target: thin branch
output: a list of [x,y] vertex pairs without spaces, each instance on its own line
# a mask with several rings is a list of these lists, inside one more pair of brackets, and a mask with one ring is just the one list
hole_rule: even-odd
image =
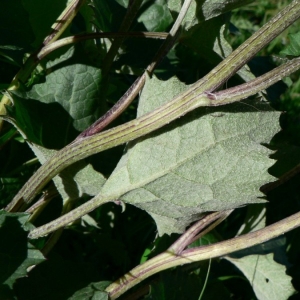
[[[57,174],[74,162],[89,156],[132,140],[149,133],[182,116],[200,106],[208,106],[213,105],[214,100],[209,98],[208,93],[212,91],[230,77],[252,57],[256,53],[272,39],[280,33],[300,16],[300,5],[298,1],[294,1],[273,18],[237,49],[233,52],[206,76],[169,102],[153,111],[134,120],[101,133],[86,137],[67,146],[58,152],[42,166],[37,171],[18,193],[6,209],[10,211],[15,211],[20,207],[22,202],[29,203],[34,196]],[[55,220],[55,227],[58,228],[67,224],[77,218],[89,212],[94,209],[102,203],[114,199],[103,199],[100,194],[88,202],[72,211],[62,222]],[[267,81],[263,89],[269,86]],[[46,234],[45,231],[40,231],[41,235]],[[111,195],[116,198],[119,196]]]
[[127,37],[126,38],[132,37],[135,38],[141,38],[162,39],[166,39],[169,33],[161,32],[100,32],[102,33],[97,33],[81,34],[67,37],[54,42],[43,47],[36,56],[38,60],[41,60],[47,55],[53,51],[61,47],[76,43],[82,41],[91,39],[104,38],[114,38],[114,39]]
[[[190,111],[201,106],[215,106],[228,104],[228,100],[227,96],[232,94],[236,102],[245,98],[245,92],[248,96],[251,94],[256,94],[257,90],[253,84],[255,80],[262,90],[275,82],[268,74],[272,74],[279,81],[281,77],[277,76],[276,69],[281,74],[287,75],[291,72],[295,71],[293,67],[289,67],[287,71],[283,71],[283,65],[254,80],[242,85],[243,87],[240,91],[239,96],[235,89],[228,89],[225,98],[216,98],[214,93],[208,92],[198,95],[192,95],[186,94],[192,98],[181,98],[181,101],[177,102],[179,99],[176,98],[170,102],[154,111],[147,114],[137,119],[99,134],[93,135],[74,142],[58,152],[62,155],[56,156],[57,160],[51,160],[45,163],[35,174],[32,178],[39,175],[43,167],[46,168],[48,177],[50,167],[56,172],[61,165],[61,160],[66,164],[67,159],[69,162],[78,160],[78,156],[86,157],[91,153],[99,152],[107,149],[113,145],[115,146],[121,144],[125,141],[133,140],[132,136],[136,137],[141,136],[152,131],[152,128],[158,126],[158,122],[163,126],[168,118],[172,115],[180,116],[181,110]],[[66,215],[44,225],[31,231],[29,235],[33,239],[47,234],[61,227],[65,226],[69,223],[86,214],[104,203],[111,201],[121,195],[112,195],[104,197],[100,194],[98,195]],[[26,186],[22,192],[24,198],[25,192],[27,197],[32,197],[36,190]],[[44,184],[40,181],[40,177],[36,177],[36,179],[28,182],[27,184]],[[295,63],[291,62],[287,63],[299,68],[300,59],[298,58]],[[16,200],[9,205],[12,209],[21,200]],[[261,80],[261,78],[269,78],[268,81]],[[193,100],[198,100],[195,106]],[[264,82],[263,87],[260,82]],[[17,195],[15,199],[21,197]],[[142,131],[139,136],[139,130]],[[189,104],[188,108],[184,107]]]
[[263,90],[298,70],[300,67],[300,57],[291,60],[279,66],[261,76],[243,84],[224,90],[215,93],[207,92],[208,97],[216,102],[211,103],[211,106],[217,106],[229,104],[238,101],[245,99]]
[[[206,227],[211,224],[213,223],[214,227],[221,222],[226,218],[230,215],[229,214],[234,210],[227,210],[229,211],[216,212],[209,214],[197,222],[192,226],[177,240],[167,249],[168,252],[173,253],[176,255],[180,255],[185,248],[191,243],[200,237],[198,234],[201,231]],[[221,220],[221,221],[217,223],[214,221],[218,220],[217,221]],[[201,232],[201,236],[203,235],[203,232]],[[209,226],[210,230],[213,229]],[[207,232],[207,230],[204,231]]]
[[[126,37],[124,37],[113,41],[113,42],[103,61],[102,70],[102,75],[105,79],[103,80],[107,80],[108,74],[119,48],[123,42],[125,38]],[[128,8],[125,16],[119,29],[120,32],[127,32],[129,29],[143,1],[141,0],[133,0],[130,4]]]
[[[40,47],[40,49],[49,44],[55,41],[64,31],[76,15],[83,4],[86,0],[72,0],[65,9],[59,17],[52,27],[52,31],[46,38]],[[16,90],[19,86],[19,82],[26,82],[32,72],[36,67],[40,61],[36,58],[37,53],[33,53],[26,61],[23,67],[21,68],[12,81],[8,89],[9,90]],[[4,94],[0,102],[0,115],[6,115],[6,110],[5,105],[11,105],[10,99]],[[0,131],[2,127],[3,120],[0,119]]]
[[77,14],[79,10],[86,0],[72,0],[58,18],[51,28],[52,28],[52,32],[46,37],[43,43],[44,47],[45,46],[57,40],[62,34],[65,30],[70,24],[71,22]]
[[209,245],[188,249],[184,251],[179,255],[166,251],[159,255],[134,268],[126,274],[106,288],[106,292],[108,292],[111,300],[116,299],[126,291],[150,276],[159,272],[173,267],[223,256],[233,252],[245,249],[262,243],[277,237],[300,226],[300,212],[257,231],[240,236],[224,241]]
[[191,0],[185,0],[185,1],[180,12],[165,41],[159,49],[154,58],[152,62],[147,68],[145,72],[135,80],[135,81],[132,85],[127,91],[112,108],[78,136],[75,141],[80,140],[84,137],[90,136],[100,132],[109,124],[119,116],[132,102],[138,94],[142,89],[145,83],[147,74],[151,76],[153,72],[157,66],[163,59],[175,43],[179,34],[179,29],[182,22],[187,12],[191,2]]

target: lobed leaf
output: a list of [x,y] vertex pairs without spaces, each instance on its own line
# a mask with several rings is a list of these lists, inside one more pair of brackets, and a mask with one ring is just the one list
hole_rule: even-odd
[[[259,191],[260,186],[274,179],[268,172],[268,168],[274,163],[269,157],[272,152],[261,144],[267,144],[273,136],[279,129],[278,119],[279,113],[272,110],[267,103],[261,102],[254,107],[240,103],[221,108],[204,108],[198,109],[177,121],[154,133],[128,144],[127,150],[113,173],[102,188],[101,195],[105,198],[120,197],[125,201],[145,210],[154,218],[158,228],[159,234],[185,231],[185,227],[205,212],[235,208],[246,204],[264,202],[262,198],[263,194]],[[171,99],[187,87],[175,78],[163,82],[154,77],[147,80],[141,96],[138,111],[139,117]]]

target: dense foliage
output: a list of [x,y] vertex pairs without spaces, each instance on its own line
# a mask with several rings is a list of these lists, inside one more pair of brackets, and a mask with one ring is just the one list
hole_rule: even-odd
[[[0,85],[3,92],[0,108],[2,118],[0,126],[0,234],[0,299],[105,299],[114,298],[113,282],[128,272],[125,282],[130,280],[131,270],[142,263],[157,259],[160,252],[179,256],[195,249],[258,230],[298,212],[300,207],[299,182],[300,145],[299,140],[300,84],[298,71],[270,86],[228,105],[210,105],[188,109],[165,124],[138,136],[133,132],[150,113],[175,99],[183,98],[208,73],[292,1],[263,1],[193,0],[175,35],[171,35],[176,20],[183,10],[182,1],[100,0],[74,1],[48,0],[42,1],[16,0],[0,2],[1,25],[0,30]],[[221,257],[171,265],[162,260],[166,266],[149,277],[141,275],[140,283],[121,295],[122,299],[296,299],[300,280],[300,259],[299,228],[255,246],[233,249]],[[244,65],[211,89],[205,89],[195,96],[218,102],[222,91],[252,80],[299,55],[300,38],[296,21],[261,50]],[[114,106],[138,78],[144,78],[143,87],[121,116],[109,123],[108,128],[120,128],[120,135],[113,130],[99,134],[85,130]],[[178,240],[189,226],[214,210],[228,212],[221,224],[197,238],[197,233],[186,243],[180,244]],[[46,236],[33,230],[66,214],[74,216],[54,232]],[[68,148],[75,149],[73,162],[50,174],[51,162]],[[44,188],[34,187],[32,194],[20,189],[36,173]],[[95,151],[86,143],[78,156],[75,147],[85,141],[100,143]],[[79,212],[85,203],[92,203],[88,214]],[[20,190],[20,198],[15,206],[11,202]],[[33,240],[28,237],[29,231],[38,233]],[[158,62],[153,71],[148,65]],[[127,131],[132,135],[122,140]],[[162,45],[167,45],[163,51],[158,51]],[[117,141],[109,140],[110,133]],[[300,12],[299,0],[295,4]],[[62,18],[69,12],[68,19]]]

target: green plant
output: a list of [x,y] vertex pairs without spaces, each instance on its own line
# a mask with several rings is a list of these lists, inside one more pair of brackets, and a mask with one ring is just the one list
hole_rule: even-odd
[[[260,60],[263,71],[257,69],[258,53],[268,45],[267,55],[282,47],[278,35],[300,18],[300,2],[282,3],[280,11],[271,18],[260,11],[258,15],[266,23],[254,32],[252,23],[245,23],[252,35],[233,51],[227,40],[238,34],[232,23],[250,1],[163,1],[87,1],[71,0],[64,10],[60,1],[50,4],[53,8],[41,22],[43,27],[34,26],[42,9],[27,0],[20,1],[16,4],[2,4],[4,9],[17,11],[22,16],[29,14],[24,25],[25,39],[8,36],[3,39],[1,58],[10,67],[22,66],[6,88],[1,102],[0,111],[4,120],[0,146],[5,150],[9,144],[12,150],[1,157],[4,167],[0,174],[3,186],[0,238],[5,241],[1,250],[3,264],[9,256],[8,271],[2,274],[3,282],[0,291],[6,298],[32,299],[30,286],[38,283],[49,267],[51,275],[46,283],[55,284],[54,293],[42,287],[36,298],[51,299],[85,299],[89,297],[117,298],[142,281],[152,287],[148,297],[142,289],[142,297],[157,299],[185,298],[192,288],[191,299],[229,297],[230,288],[221,282],[235,276],[216,271],[217,277],[210,282],[205,270],[210,270],[205,260],[223,256],[240,270],[253,288],[249,297],[285,299],[295,293],[290,276],[285,274],[287,255],[293,256],[295,244],[278,237],[300,225],[297,207],[271,221],[265,218],[272,209],[266,205],[265,194],[271,195],[278,183],[283,184],[299,171],[297,135],[290,124],[297,115],[296,109],[280,134],[279,120],[281,113],[273,109],[267,100],[278,110],[285,110],[286,101],[278,100],[284,88],[273,84],[298,71],[300,67],[297,49],[298,34],[291,36],[291,46],[281,51],[290,58],[273,69],[266,70],[270,65],[266,57]],[[64,249],[75,235],[76,239],[74,257],[81,260],[74,267],[55,256],[56,247],[68,256],[72,251]],[[193,262],[191,270],[177,269],[162,274],[160,278],[149,282],[147,278],[164,270]],[[70,284],[64,282],[62,289],[54,278],[64,265]],[[26,152],[22,161],[14,162],[17,153],[27,148],[26,143],[32,150],[35,157]],[[176,278],[182,281],[175,293],[169,290]],[[45,35],[52,21],[63,9],[50,34]],[[223,227],[218,233],[214,228],[225,219]],[[136,235],[142,241],[132,247]],[[221,287],[219,292],[212,288],[213,282]],[[21,246],[11,251],[18,239]],[[125,212],[125,217],[118,210],[119,205]],[[156,229],[159,234],[152,246]],[[87,272],[93,263],[98,267]],[[50,259],[42,264],[44,255]],[[112,128],[101,132],[107,125]],[[29,272],[29,279],[22,278]],[[139,103],[133,102],[138,95]],[[292,89],[298,85],[290,83]],[[110,284],[104,280],[116,281]]]

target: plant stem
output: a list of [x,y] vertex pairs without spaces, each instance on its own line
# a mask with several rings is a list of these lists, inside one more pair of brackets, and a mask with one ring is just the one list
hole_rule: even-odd
[[300,68],[300,56],[299,58],[295,58],[277,67],[263,75],[250,81],[240,85],[221,91],[214,93],[209,92],[207,93],[210,98],[216,102],[211,104],[213,106],[218,106],[232,103],[246,98],[263,90],[268,86],[270,86],[287,76],[296,71]]
[[[211,99],[209,93],[213,91],[231,76],[268,43],[298,18],[300,17],[300,1],[294,1],[273,18],[202,79],[201,79],[186,91],[180,94],[171,101],[151,112],[139,118],[122,125],[98,134],[86,137],[67,146],[59,151],[44,164],[30,179],[19,192],[7,207],[7,211],[16,211],[21,206],[23,202],[29,203],[49,181],[66,167],[79,160],[94,154],[135,139],[149,133],[182,116],[200,106],[206,106],[215,105],[215,100]],[[89,202],[78,208],[76,210],[81,210],[81,214],[76,211],[76,216],[81,216],[89,212],[95,208],[101,203],[106,202],[101,196],[96,197]],[[268,88],[270,81],[260,85],[262,89]],[[70,220],[66,223],[60,225],[63,226],[75,219],[68,213]],[[236,100],[244,98],[241,94],[239,99],[235,94]],[[291,70],[285,72],[286,76]]]
[[43,45],[47,45],[57,40],[62,34],[65,30],[70,24],[71,22],[77,14],[79,10],[86,0],[72,0],[61,14],[57,19],[55,23],[52,26],[52,31],[45,39],[43,43]]
[[58,48],[86,40],[100,38],[122,38],[126,37],[127,38],[131,37],[138,38],[167,39],[168,33],[162,32],[102,32],[100,33],[96,33],[82,34],[71,36],[61,39],[43,47],[37,55],[37,60],[41,60],[47,55]]
[[[212,213],[206,216],[197,222],[192,226],[175,242],[167,249],[167,252],[173,253],[175,255],[180,255],[185,248],[192,242],[200,237],[197,233],[201,232],[201,236],[203,235],[203,231],[202,230],[210,224],[213,223],[214,227],[216,227],[215,222],[220,220],[217,224],[221,222],[230,215],[233,210],[227,210],[229,211],[225,211]],[[211,227],[210,230],[212,229]],[[206,234],[206,229],[205,232]]]
[[[132,136],[136,137],[138,134],[143,135],[140,131],[148,133],[152,131],[151,129],[159,123],[163,125],[165,123],[165,119],[170,117],[170,115],[178,114],[181,109],[190,110],[200,106],[215,106],[227,104],[227,101],[223,102],[223,97],[221,100],[213,98],[216,95],[210,92],[205,93],[189,98],[191,100],[186,102],[184,98],[175,106],[176,110],[165,109],[165,105],[159,109],[167,113],[162,115],[160,112],[156,115],[157,110],[125,124],[99,134],[87,137],[82,140],[76,141],[60,151],[61,155],[55,157],[59,160],[50,159],[50,161],[56,168],[60,168],[60,162],[73,161],[78,161],[78,155],[87,157],[89,153],[93,153],[105,150],[113,144],[118,145],[125,141],[133,139]],[[121,196],[119,195],[109,195],[109,197],[104,197],[100,194],[64,216],[57,219],[31,231],[29,238],[37,238],[47,234],[72,222],[93,210],[104,203],[109,202]],[[233,92],[236,101],[244,98],[246,93],[249,95],[255,94],[257,91],[252,82],[257,81],[260,85],[261,79],[260,77],[245,84],[239,96],[235,90]],[[26,197],[32,197],[33,189],[29,187],[22,191]],[[26,182],[32,185],[43,184],[38,176],[34,181]],[[274,83],[274,80],[268,80],[260,90],[265,88]],[[278,68],[282,74],[288,75],[282,71],[283,65],[273,70],[269,72],[274,74]],[[13,209],[23,202],[17,201],[8,207]],[[48,161],[42,167],[55,168]],[[292,65],[299,68],[298,64],[300,59],[296,59],[298,62]],[[268,73],[261,77],[270,78]],[[289,73],[295,70],[289,67]],[[174,104],[169,102],[168,104],[174,108]],[[198,101],[195,107],[194,99]],[[41,168],[34,174],[38,174]],[[128,126],[125,130],[123,126]],[[278,81],[279,77],[275,76]],[[80,151],[84,148],[84,152]],[[54,169],[55,173],[58,170]],[[225,95],[231,94],[230,92]],[[73,151],[65,149],[69,149],[67,147]]]
[[[102,71],[102,75],[106,81],[113,62],[118,51],[118,50],[123,42],[125,37],[123,35],[123,38],[121,38],[114,40],[112,44],[103,61]],[[141,6],[143,1],[141,0],[133,0],[129,5],[127,9],[127,12],[120,27],[119,32],[127,32],[129,29],[134,19],[134,18]]]
[[300,212],[268,226],[260,230],[237,237],[228,240],[205,246],[187,249],[179,255],[166,251],[138,266],[133,269],[106,288],[106,292],[108,292],[111,300],[118,298],[121,295],[129,289],[152,275],[164,270],[181,265],[214,258],[226,255],[230,253],[251,247],[277,237],[300,226]]
[[145,72],[135,80],[135,81],[127,91],[111,109],[89,127],[80,134],[75,140],[81,139],[84,137],[90,136],[100,132],[109,124],[119,116],[132,102],[144,86],[146,79],[147,74],[151,76],[153,72],[157,66],[162,60],[175,43],[177,39],[179,27],[185,16],[188,10],[191,0],[185,0],[185,1],[180,12],[165,41],[159,49],[154,58],[152,62],[147,68]]

